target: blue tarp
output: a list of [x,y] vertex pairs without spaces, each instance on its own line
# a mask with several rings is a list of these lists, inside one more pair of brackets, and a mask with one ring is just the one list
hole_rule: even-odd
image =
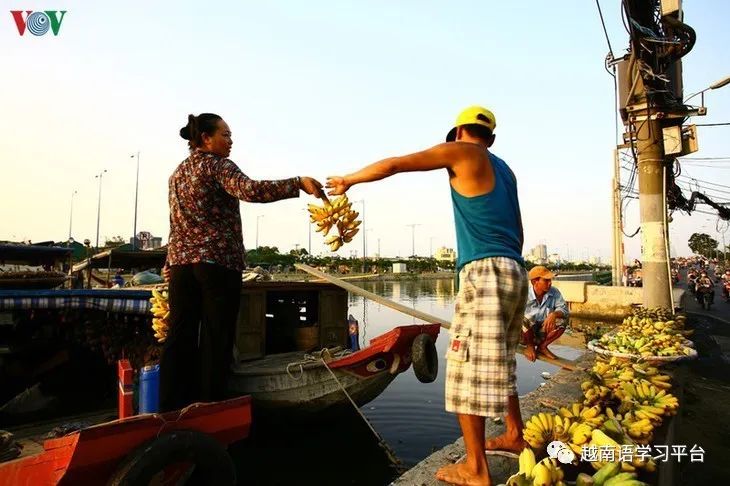
[[152,291],[144,290],[110,290],[78,289],[70,290],[0,290],[0,310],[61,309],[91,309],[117,313],[136,314],[147,314],[151,306],[150,300]]

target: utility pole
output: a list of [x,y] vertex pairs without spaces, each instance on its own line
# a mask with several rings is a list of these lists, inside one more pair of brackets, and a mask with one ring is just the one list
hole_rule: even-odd
[[[140,153],[139,150],[136,154],[137,163],[136,166],[136,174],[135,195],[134,218],[133,228],[132,249],[135,250],[137,249],[137,219],[138,197],[139,169]],[[131,155],[130,159],[131,158],[135,158],[135,155]]]
[[682,22],[682,14],[679,2],[666,2],[658,0],[627,0],[623,3],[630,28],[630,55],[619,63],[619,105],[624,122],[627,127],[625,137],[636,157],[638,175],[642,249],[643,305],[648,308],[657,307],[672,308],[671,286],[667,246],[667,202],[664,194],[668,170],[677,155],[666,157],[664,145],[664,128],[681,126],[683,120],[689,113],[682,100],[681,58],[692,48],[695,38],[694,30]]
[[68,240],[70,241],[72,237],[72,229],[73,211],[73,207],[74,197],[77,193],[77,190],[73,190],[72,193],[71,197],[70,210],[69,225],[69,229]]
[[100,210],[101,200],[102,182],[103,174],[107,172],[105,168],[104,170],[94,177],[99,180],[98,195],[97,220],[96,237],[96,243],[95,245],[97,252],[99,247],[99,240],[100,218]]
[[405,226],[411,227],[412,231],[412,257],[414,257],[414,259],[416,255],[415,250],[415,228],[416,226],[420,226],[420,224],[410,224]]
[[623,264],[623,258],[622,219],[620,174],[619,155],[618,148],[614,150],[614,175],[612,183],[613,191],[613,224],[612,283],[613,286],[622,286]]

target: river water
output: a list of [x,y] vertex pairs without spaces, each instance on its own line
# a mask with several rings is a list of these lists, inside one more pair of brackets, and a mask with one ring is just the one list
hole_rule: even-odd
[[[283,423],[278,420],[262,423],[255,421],[251,440],[234,448],[232,454],[236,460],[241,484],[384,485],[389,483],[399,474],[363,420],[354,412],[349,416],[326,417],[316,423]],[[436,342],[439,358],[439,373],[436,381],[429,384],[419,382],[411,370],[398,376],[380,396],[361,408],[371,425],[393,451],[404,467],[408,468],[461,436],[455,416],[444,411],[445,355],[449,334],[443,330]],[[448,320],[452,318],[456,288],[452,278],[384,282],[360,282],[356,284],[370,291],[410,307]],[[358,296],[349,295],[349,311],[360,323],[361,345],[398,325],[422,323],[416,319]],[[518,393],[522,395],[538,387],[544,380],[542,372],[556,373],[557,367],[541,362],[531,363],[518,354],[517,359]],[[550,348],[557,354],[570,359],[576,358],[580,351],[571,347],[555,345]]]

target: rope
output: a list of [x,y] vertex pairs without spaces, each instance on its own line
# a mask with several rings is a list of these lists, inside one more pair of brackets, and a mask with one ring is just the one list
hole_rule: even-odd
[[378,433],[373,427],[356,404],[334,373],[323,359],[321,359],[323,364],[353,406],[355,410],[360,416],[376,438],[379,446],[383,449],[386,455],[394,467],[402,469],[403,466],[392,449]]

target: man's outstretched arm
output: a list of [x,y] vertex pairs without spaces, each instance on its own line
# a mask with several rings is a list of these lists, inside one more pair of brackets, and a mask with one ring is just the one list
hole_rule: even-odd
[[402,172],[427,171],[446,168],[451,170],[454,164],[460,160],[466,145],[472,144],[452,143],[443,143],[426,150],[398,157],[390,157],[374,163],[346,176],[329,176],[326,187],[330,189],[329,195],[339,195],[347,191],[352,185],[380,180]]

